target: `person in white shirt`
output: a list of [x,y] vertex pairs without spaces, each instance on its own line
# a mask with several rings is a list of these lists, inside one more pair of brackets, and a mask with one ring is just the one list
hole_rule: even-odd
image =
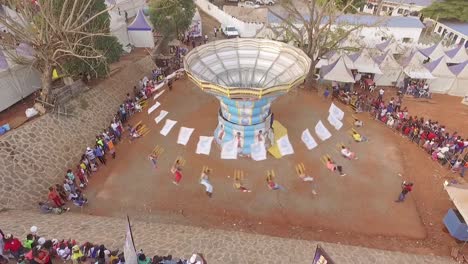
[[447,144],[445,147],[439,148],[438,147],[438,151],[437,155],[439,159],[443,159],[445,158],[445,154],[450,150],[450,145]]
[[204,168],[201,174],[200,179],[200,184],[205,186],[205,191],[209,198],[210,197],[211,199],[213,191],[213,186],[209,180],[209,176],[208,175],[211,171],[210,169],[206,169]]
[[383,88],[382,87],[379,91],[379,93],[378,100],[381,101],[382,101],[384,93],[385,92]]
[[344,157],[350,159],[350,160],[353,159],[359,159],[357,158],[355,153],[350,151],[346,146],[342,146],[341,153]]

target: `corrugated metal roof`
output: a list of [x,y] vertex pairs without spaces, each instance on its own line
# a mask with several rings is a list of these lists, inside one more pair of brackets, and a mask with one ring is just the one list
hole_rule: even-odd
[[436,2],[436,0],[385,0],[385,2],[388,2],[393,3],[398,5],[405,4],[419,6],[426,7],[430,5],[434,2]]
[[468,36],[468,23],[454,22],[439,22],[442,24],[448,27],[465,35]]
[[[363,15],[347,14],[341,16],[337,19],[336,24],[342,24],[361,25],[373,27],[389,27],[412,28],[424,28],[424,24],[417,18],[411,17],[397,17],[395,16],[387,17],[368,15]],[[272,13],[268,12],[267,18],[269,23],[281,23],[282,20]],[[285,14],[278,14],[281,18],[285,18],[288,16]],[[303,14],[303,16],[307,21],[309,18],[308,14]],[[325,24],[326,19],[324,19]]]

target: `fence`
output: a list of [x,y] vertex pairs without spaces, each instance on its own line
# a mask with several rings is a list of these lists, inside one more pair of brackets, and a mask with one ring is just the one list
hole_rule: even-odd
[[215,5],[206,0],[195,0],[195,3],[199,9],[211,16],[219,22],[223,26],[231,26],[235,27],[238,31],[241,37],[255,37],[258,31],[264,27],[264,23],[255,23],[245,22],[238,19],[226,13]]

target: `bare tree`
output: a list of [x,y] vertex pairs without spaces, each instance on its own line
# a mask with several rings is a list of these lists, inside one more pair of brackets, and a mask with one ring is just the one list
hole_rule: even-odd
[[354,8],[354,4],[360,2],[360,0],[281,0],[280,3],[284,12],[269,11],[281,22],[268,26],[275,38],[282,38],[287,41],[292,41],[308,55],[312,61],[305,83],[306,87],[312,87],[315,80],[315,67],[321,57],[323,57],[327,52],[347,48],[340,44],[350,37],[353,32],[361,28],[363,25],[359,23],[347,23],[339,20],[340,16],[344,15],[350,8]]
[[107,13],[109,9],[91,13],[90,8],[96,0],[2,0],[5,6],[3,14],[0,18],[0,23],[6,30],[0,40],[0,48],[12,58],[18,64],[28,64],[37,69],[41,74],[41,101],[50,102],[50,95],[52,87],[52,73],[54,69],[62,69],[62,65],[71,58],[77,58],[86,62],[90,60],[106,60],[105,56],[90,44],[90,40],[98,36],[109,36],[108,28],[102,23],[95,23],[91,26],[102,14]]

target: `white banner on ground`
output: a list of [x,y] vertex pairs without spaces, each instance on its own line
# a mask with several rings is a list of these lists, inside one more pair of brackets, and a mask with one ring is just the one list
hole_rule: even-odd
[[[153,97],[153,100],[155,100],[162,95],[165,91],[166,90],[163,90],[158,93]],[[157,85],[156,89],[159,89]]]
[[171,130],[177,122],[177,121],[172,120],[170,119],[166,119],[166,121],[164,127],[161,129],[160,134],[164,135],[162,136],[167,136],[167,135]]
[[154,119],[157,124],[158,124],[166,117],[169,112],[165,111],[166,110],[161,110],[159,115]]
[[306,146],[308,150],[311,150],[319,145],[317,143],[315,140],[312,136],[309,130],[310,129],[307,129],[303,131],[301,138],[304,143]]
[[259,142],[251,145],[251,157],[254,161],[258,161],[265,160],[267,157],[266,148],[264,142]]
[[209,155],[210,153],[212,142],[214,138],[214,137],[199,136],[199,141],[197,144],[196,154],[200,154]]
[[329,109],[329,113],[335,117],[337,119],[341,121],[344,117],[344,112],[333,103],[331,103],[331,105]]
[[333,126],[334,126],[335,129],[338,130],[343,126],[343,123],[330,113],[327,119],[329,123]]
[[194,130],[194,128],[181,127],[179,131],[178,140],[177,139],[177,144],[180,144],[185,146],[188,142]]
[[156,102],[155,104],[148,109],[148,114],[150,114],[155,110],[161,105],[159,102]]
[[238,150],[237,145],[237,140],[235,139],[231,140],[231,141],[223,143],[222,148],[221,155],[221,159],[237,159]]
[[332,136],[330,132],[328,130],[323,124],[322,121],[319,121],[315,127],[315,132],[319,138],[323,141],[324,141],[331,137]]
[[294,154],[294,150],[291,144],[287,135],[284,136],[277,140],[278,149],[282,156],[291,155],[289,154]]

